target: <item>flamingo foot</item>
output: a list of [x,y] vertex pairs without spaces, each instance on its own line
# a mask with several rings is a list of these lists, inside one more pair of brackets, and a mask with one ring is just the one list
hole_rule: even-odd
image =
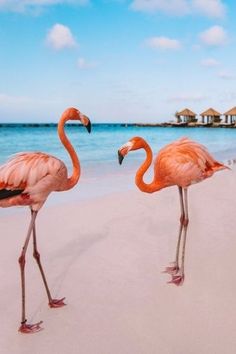
[[44,329],[40,326],[43,322],[44,321],[41,321],[35,324],[27,324],[26,322],[22,323],[18,330],[18,331],[22,333],[29,334],[35,333],[40,331]]
[[166,267],[164,271],[163,272],[163,273],[167,273],[171,275],[175,275],[177,274],[179,270],[179,266],[178,266],[177,262],[173,262],[169,264],[171,264],[171,266]]
[[64,303],[65,297],[61,299],[53,299],[49,302],[49,306],[52,308],[57,308],[65,306],[66,304]]
[[183,285],[184,281],[184,274],[181,274],[177,275],[172,275],[172,277],[171,281],[168,282],[168,284],[176,284],[174,285],[179,286]]

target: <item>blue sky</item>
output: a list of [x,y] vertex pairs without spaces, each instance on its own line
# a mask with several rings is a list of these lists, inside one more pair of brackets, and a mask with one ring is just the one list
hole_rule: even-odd
[[64,109],[70,106],[75,106],[90,117],[93,122],[151,122],[172,120],[175,112],[187,107],[199,113],[212,106],[222,113],[236,105],[236,2],[232,0],[126,0],[0,0],[0,122],[32,122],[57,121]]

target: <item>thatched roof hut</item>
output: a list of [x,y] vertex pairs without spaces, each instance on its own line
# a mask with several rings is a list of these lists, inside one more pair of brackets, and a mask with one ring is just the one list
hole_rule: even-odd
[[201,113],[200,115],[202,118],[202,123],[205,123],[205,117],[206,119],[206,123],[209,124],[215,123],[219,123],[221,120],[220,115],[221,117],[221,113],[220,113],[214,109],[213,108],[209,108],[209,109]]
[[[226,112],[224,113],[225,119],[225,123],[228,123],[232,124],[236,122],[236,106]],[[228,118],[230,118],[230,123],[228,120]]]
[[195,113],[189,109],[187,108],[185,108],[185,109],[181,111],[176,113],[177,120],[180,122],[184,122],[187,123],[191,122],[195,122],[197,121],[196,117],[196,113]]
[[223,114],[225,115],[231,115],[236,116],[236,106],[234,107],[228,111]]

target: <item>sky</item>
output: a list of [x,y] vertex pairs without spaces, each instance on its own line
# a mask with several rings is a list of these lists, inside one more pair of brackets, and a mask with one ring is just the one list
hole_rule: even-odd
[[236,105],[236,0],[67,0],[0,0],[0,122],[57,122],[61,114],[67,107],[74,106],[90,117],[92,122],[161,122],[173,120],[175,112],[188,107],[198,114],[211,107],[223,113]]

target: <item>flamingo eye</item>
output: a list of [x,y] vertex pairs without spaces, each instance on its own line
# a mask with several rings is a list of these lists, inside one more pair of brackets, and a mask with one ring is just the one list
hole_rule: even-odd
[[125,155],[132,149],[133,143],[130,141],[125,144],[119,149],[122,154]]

